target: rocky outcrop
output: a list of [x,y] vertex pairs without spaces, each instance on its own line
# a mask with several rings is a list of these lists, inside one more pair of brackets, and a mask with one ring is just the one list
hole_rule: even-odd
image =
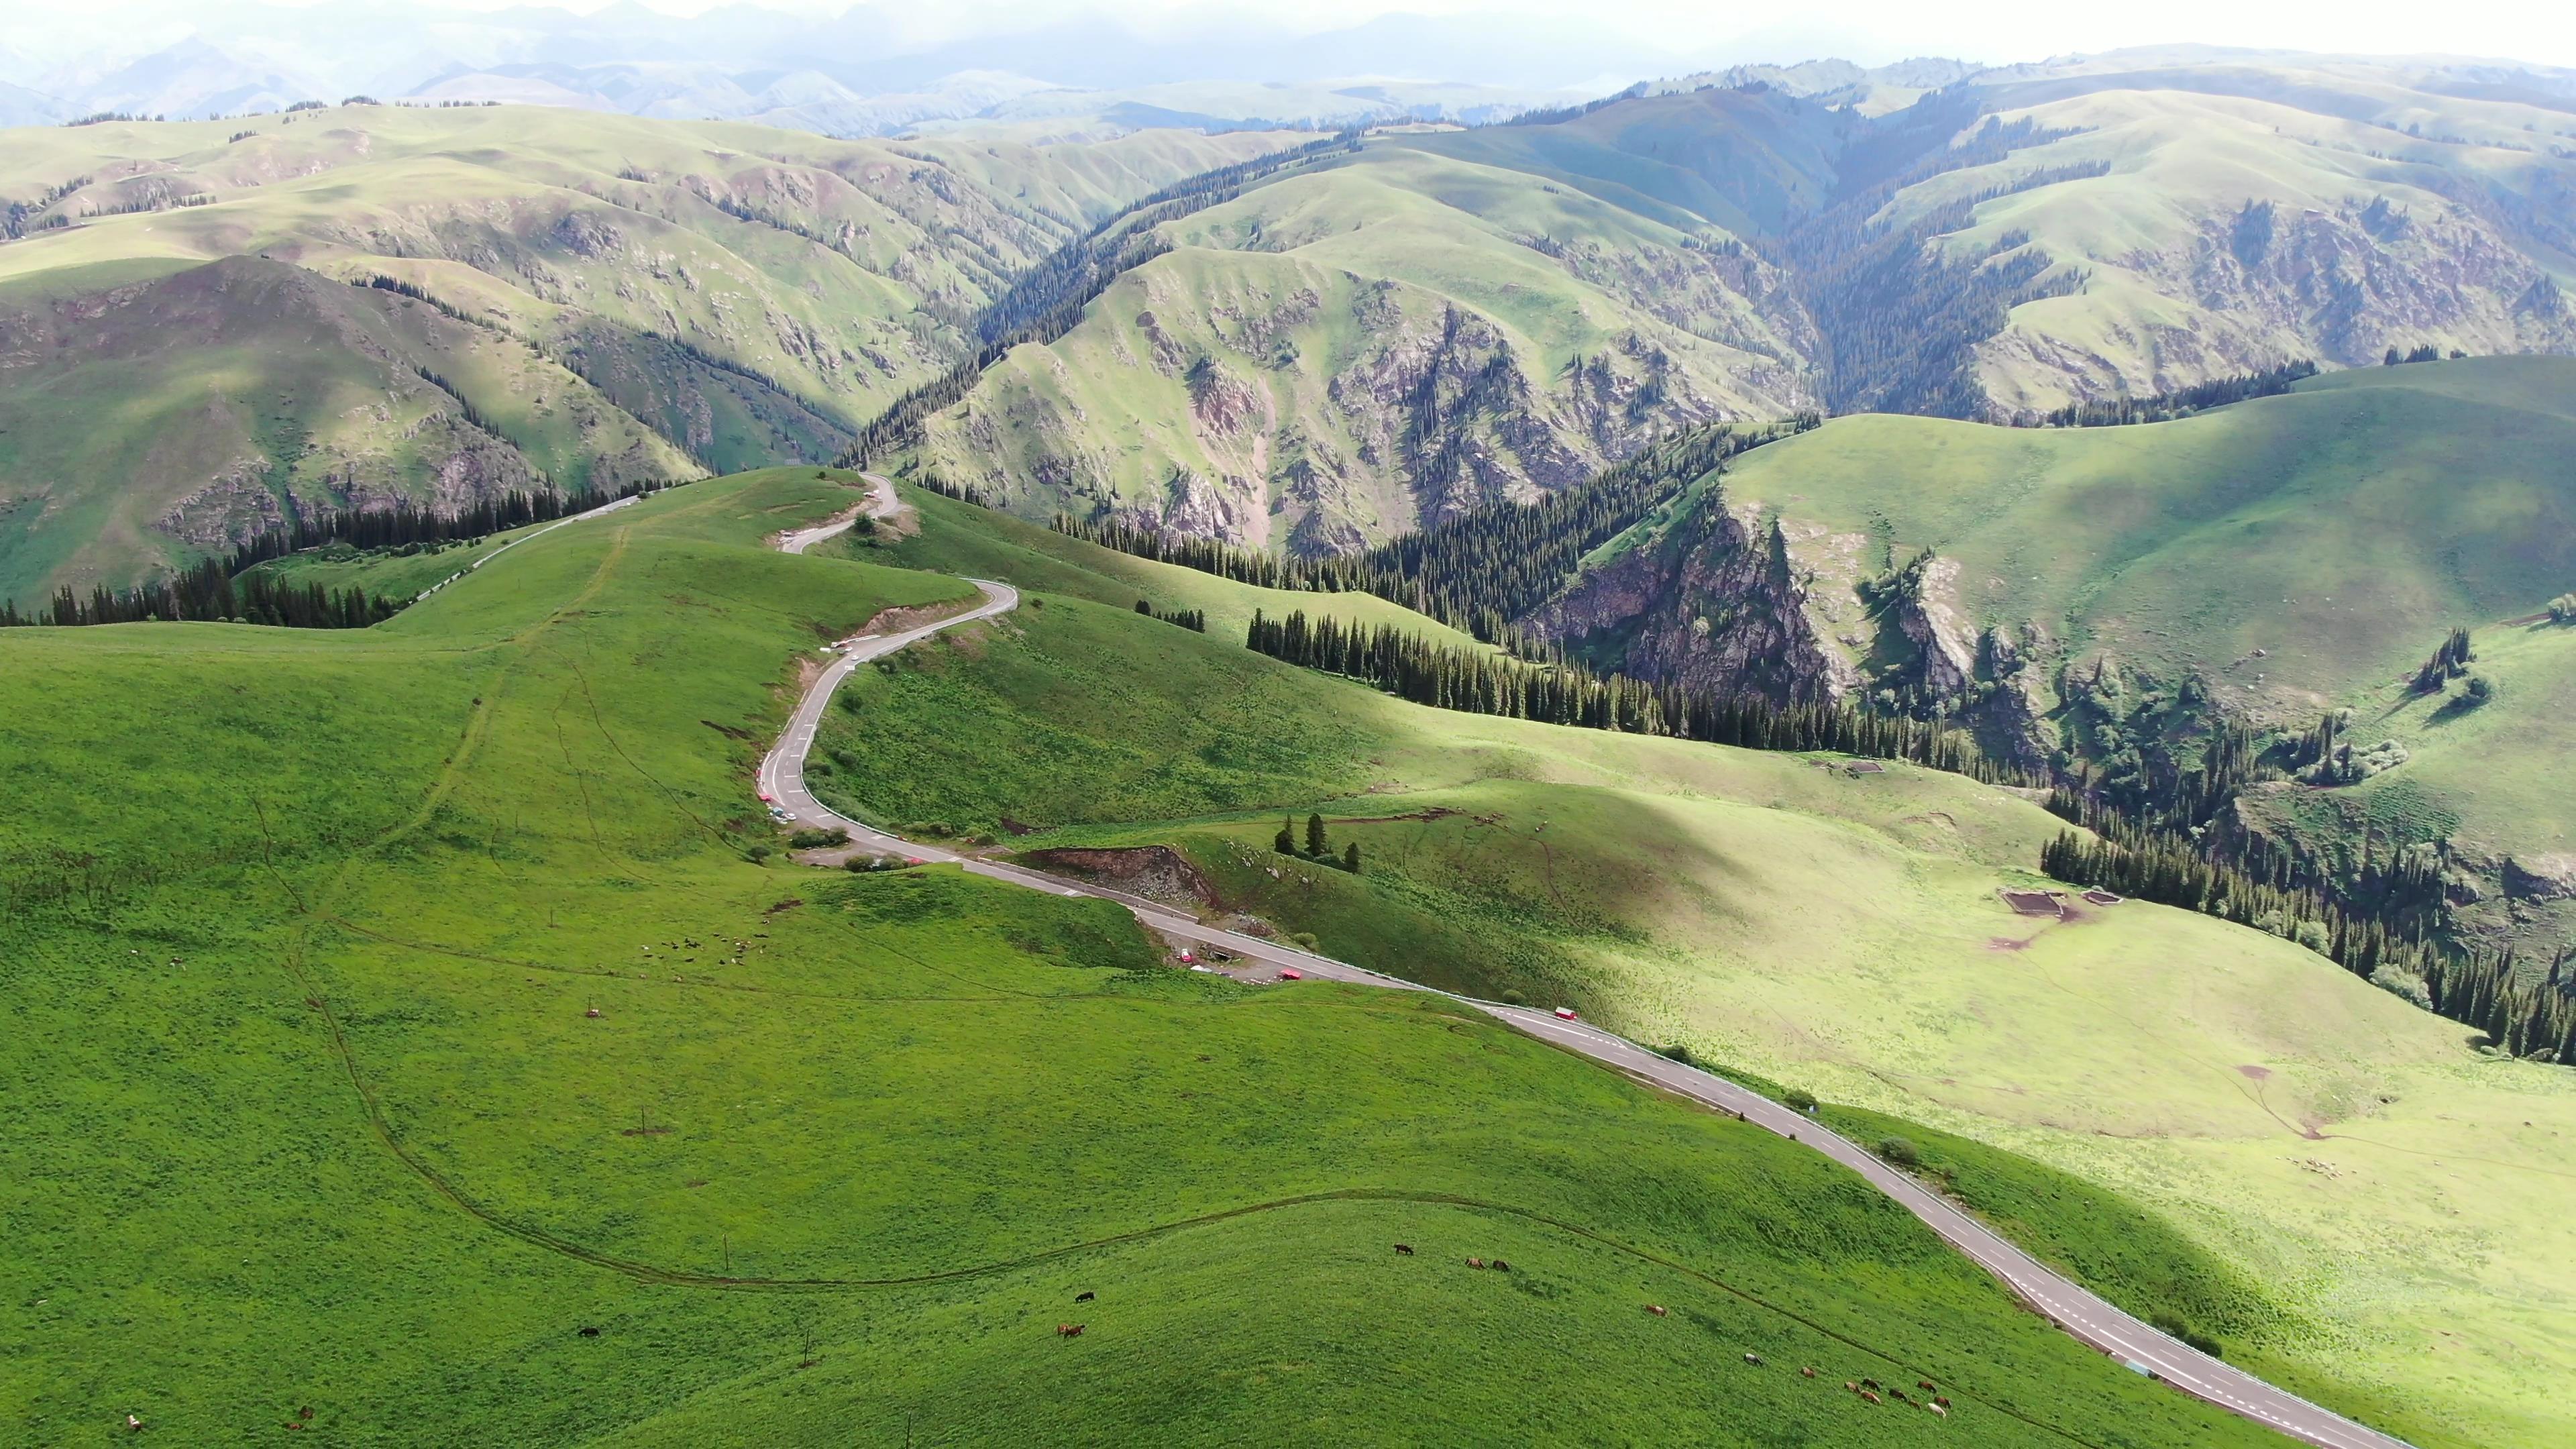
[[1018,858],[1030,866],[1107,885],[1154,900],[1183,905],[1212,906],[1218,903],[1217,891],[1204,874],[1184,856],[1166,845],[1119,848],[1059,848],[1026,852]]
[[2544,901],[2576,898],[2576,856],[2557,852],[2507,856],[2501,863],[2501,879],[2506,894],[2519,900]]
[[1845,699],[1863,683],[1859,668],[1821,630],[1811,610],[1813,575],[1793,561],[1789,537],[1780,523],[1714,499],[1678,520],[1665,536],[1585,575],[1553,601],[1520,622],[1540,641],[1573,641],[1621,632],[1629,636],[1624,668],[1637,677],[1713,691],[1758,693],[1780,704]]

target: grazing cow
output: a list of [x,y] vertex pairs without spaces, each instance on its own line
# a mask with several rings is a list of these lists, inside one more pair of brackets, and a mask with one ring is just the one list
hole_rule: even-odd
[[1936,1385],[1931,1381],[1927,1379],[1918,1379],[1918,1388],[1925,1391],[1936,1391]]
[[1475,1257],[1468,1257],[1465,1264],[1472,1269],[1482,1269],[1487,1267],[1483,1259]]
[[1746,1352],[1743,1356],[1743,1361],[1750,1365],[1761,1366],[1766,1362],[1758,1353]]
[[1667,1316],[1668,1312],[1667,1308],[1661,1305],[1646,1305],[1646,1311],[1652,1315],[1660,1318]]
[[1399,1243],[1393,1245],[1396,1254],[1409,1256],[1414,1255],[1415,1251],[1411,1244]]
[[1911,1402],[1906,1392],[1900,1389],[1890,1388],[1887,1395],[1900,1402]]
[[1864,1390],[1861,1395],[1866,1401],[1872,1404],[1881,1404],[1883,1401],[1877,1393]]
[[1078,1303],[1094,1301],[1096,1294],[1092,1291],[1086,1290],[1076,1295],[1075,1301]]
[[1509,1272],[1510,1268],[1508,1262],[1498,1258],[1491,1261],[1488,1266],[1495,1271],[1504,1272]]
[[1877,1390],[1882,1386],[1873,1378],[1865,1378],[1860,1381],[1864,1389]]
[[1059,1336],[1068,1338],[1081,1336],[1086,1325],[1078,1324],[1059,1324],[1057,1331]]
[[139,1432],[143,1427],[143,1422],[136,1415],[129,1413],[126,1424],[130,1432]]
[[596,1326],[583,1326],[578,1331],[579,1336],[587,1338],[595,1338],[601,1336],[601,1329]]
[[1941,1404],[1937,1402],[1925,1405],[1930,1411],[1941,1417],[1946,1418],[1948,1410]]
[[1950,1406],[1950,1400],[1945,1396],[1936,1396],[1933,1402],[1934,1406],[1941,1408],[1945,1410]]
[[1810,1379],[1817,1377],[1817,1370],[1812,1366],[1804,1366],[1801,1371],[1802,1377]]
[[299,1409],[297,1418],[304,1421],[310,1421],[314,1416],[314,1411],[311,1407],[307,1406]]
[[1855,1383],[1851,1381],[1846,1381],[1845,1387],[1848,1392],[1856,1393],[1860,1392],[1859,1386]]

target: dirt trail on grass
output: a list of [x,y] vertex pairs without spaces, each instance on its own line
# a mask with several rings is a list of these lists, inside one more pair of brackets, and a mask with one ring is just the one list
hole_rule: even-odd
[[[1904,1173],[1803,1115],[1701,1069],[1684,1065],[1601,1029],[1543,1011],[1451,996],[1537,1038],[1810,1147],[1862,1176],[2071,1336],[2193,1396],[2324,1449],[2405,1449],[2404,1441],[2344,1418],[2172,1338],[2053,1271]],[[1142,924],[1172,940],[1214,947],[1253,964],[1240,974],[1274,980],[1285,967],[1309,976],[1411,991],[1434,990],[1313,953],[1209,926],[1173,907],[1102,884],[1076,881],[899,838],[833,812],[805,787],[802,765],[834,688],[858,665],[895,652],[947,626],[1005,613],[1017,606],[1018,591],[995,581],[972,580],[988,599],[983,606],[948,622],[883,637],[844,641],[841,659],[814,684],[759,772],[762,790],[802,822],[841,826],[861,848],[928,862],[956,863],[971,873],[1064,897],[1091,897],[1123,904]],[[891,497],[892,486],[870,476]]]

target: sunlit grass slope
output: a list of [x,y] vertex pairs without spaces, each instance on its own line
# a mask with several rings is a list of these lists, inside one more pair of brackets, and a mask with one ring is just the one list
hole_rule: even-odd
[[[1057,901],[941,869],[856,877],[751,860],[772,838],[749,774],[814,646],[885,609],[963,596],[954,577],[762,549],[763,536],[848,506],[845,484],[785,469],[699,485],[536,538],[382,627],[343,634],[163,624],[0,634],[0,779],[13,803],[0,844],[0,1265],[0,1404],[11,1440],[74,1444],[119,1434],[129,1412],[172,1443],[264,1438],[291,1420],[330,1440],[379,1443],[1492,1442],[1496,1439],[1898,1445],[1964,1432],[1981,1444],[2255,1444],[2260,1434],[2076,1348],[1853,1178],[1764,1133],[1682,1107],[1442,1003],[1333,986],[1255,990],[1168,970],[1115,906]],[[1951,1424],[1842,1392],[1857,1377],[1935,1377],[1955,1401]]]
[[[2008,911],[1994,891],[2027,875],[2055,820],[2019,797],[1904,766],[1858,779],[1806,759],[1432,712],[1253,656],[1224,631],[1203,637],[1120,610],[1138,563],[1059,538],[1023,578],[1000,542],[962,543],[951,531],[1018,532],[957,505],[926,499],[925,533],[893,554],[936,551],[1034,586],[1019,613],[856,678],[825,736],[825,792],[867,818],[983,834],[1034,826],[1015,846],[1170,844],[1195,862],[1223,905],[1317,937],[1328,952],[1419,980],[1580,1009],[1623,1032],[2015,1152],[2137,1209],[2178,1237],[2171,1260],[2216,1265],[2173,1300],[2174,1273],[2136,1273],[2105,1249],[2119,1229],[2056,1229],[2060,1259],[2145,1312],[2169,1305],[2267,1373],[2427,1444],[2546,1443],[2567,1423],[2535,1365],[2576,1363],[2563,1327],[2576,1295],[2576,1240],[2552,1205],[2576,1164],[2576,1086],[2563,1071],[2480,1058],[2462,1031],[2272,936],[2136,902],[2045,925]],[[1315,811],[1364,857],[1359,877],[1271,853],[1280,820]],[[1202,576],[1193,604],[1235,588]]]
[[2412,669],[2451,627],[2530,613],[2576,582],[2576,479],[2564,462],[2576,449],[2576,360],[2497,357],[2360,370],[2313,379],[2286,396],[2254,400],[2170,423],[2045,431],[1883,415],[1846,418],[1741,459],[1725,484],[1729,500],[1860,533],[1883,519],[1899,556],[1927,545],[1960,564],[1959,603],[1979,624],[2037,620],[2078,651],[2098,647],[2159,672],[2207,667],[2233,706],[2311,707]]

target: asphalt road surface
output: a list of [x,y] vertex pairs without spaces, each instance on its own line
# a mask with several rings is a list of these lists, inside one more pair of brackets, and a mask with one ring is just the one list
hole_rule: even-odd
[[[2070,1335],[2177,1388],[2322,1449],[2405,1449],[2404,1441],[2359,1425],[2185,1345],[2059,1275],[1894,1167],[1803,1114],[1697,1068],[1678,1063],[1605,1030],[1538,1010],[1438,993],[1475,1007],[1532,1036],[1810,1147],[1860,1174]],[[802,767],[833,689],[854,669],[938,632],[1015,609],[1019,596],[1008,584],[974,579],[985,601],[970,612],[897,632],[853,637],[829,647],[837,657],[808,688],[778,745],[760,765],[760,789],[800,825],[840,826],[860,849],[918,861],[958,863],[968,872],[1060,896],[1114,900],[1167,939],[1214,948],[1247,963],[1228,972],[1246,979],[1275,981],[1283,967],[1317,978],[1421,992],[1430,988],[1270,941],[1208,926],[1169,906],[1129,894],[895,837],[830,811],[806,788]],[[783,536],[781,547],[796,553],[851,526],[847,520]],[[885,518],[898,506],[889,481],[867,474],[875,494],[867,511]]]

